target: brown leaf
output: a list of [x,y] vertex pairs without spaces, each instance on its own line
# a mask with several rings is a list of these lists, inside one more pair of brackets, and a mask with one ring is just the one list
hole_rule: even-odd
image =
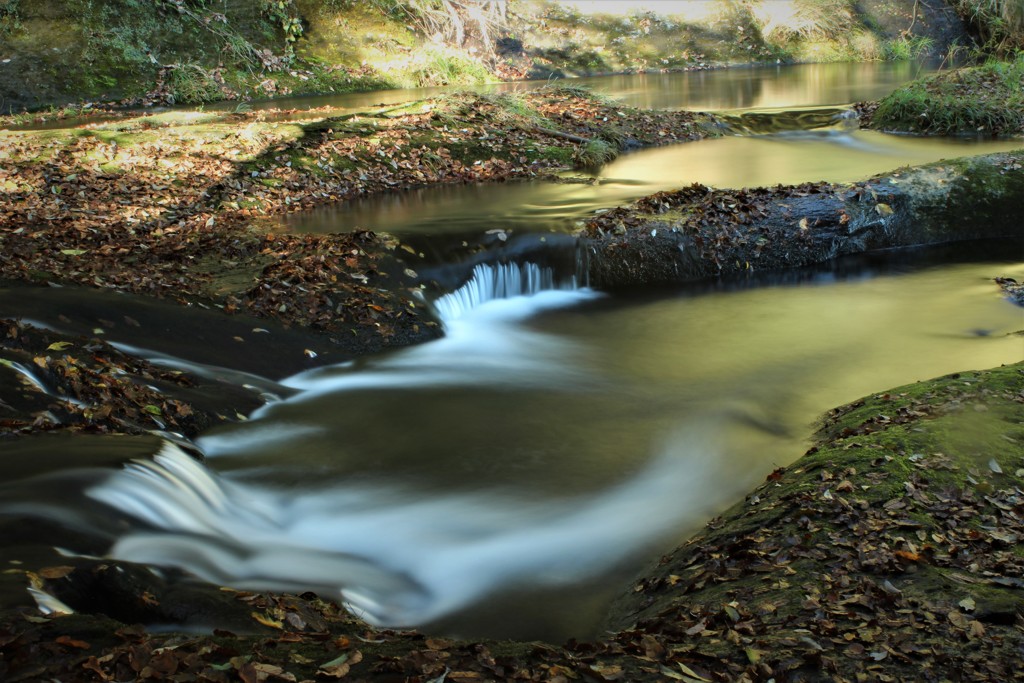
[[922,558],[920,554],[914,552],[910,552],[901,550],[894,551],[895,556],[901,559],[905,560],[909,562],[920,562]]
[[426,646],[432,650],[444,650],[452,647],[454,641],[438,638],[427,638],[425,642]]
[[984,626],[979,620],[971,620],[969,623],[968,634],[970,637],[975,638],[983,637],[986,631]]
[[91,646],[87,643],[83,641],[75,639],[66,635],[56,638],[55,642],[61,645],[81,649],[89,649]]
[[702,620],[696,624],[685,631],[686,635],[692,636],[698,634],[702,632],[706,629],[706,620]]
[[969,622],[967,617],[959,611],[953,610],[948,613],[947,617],[950,623],[957,628],[965,630],[968,628]]
[[74,567],[70,566],[56,566],[52,567],[48,567],[37,570],[38,575],[46,579],[57,579],[65,577],[74,571]]
[[621,666],[614,665],[604,666],[597,664],[593,664],[590,668],[604,680],[609,681],[613,681],[620,680],[625,674],[625,672]]

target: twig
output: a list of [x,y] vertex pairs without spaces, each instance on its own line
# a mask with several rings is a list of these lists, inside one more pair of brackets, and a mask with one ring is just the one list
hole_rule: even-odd
[[532,131],[550,136],[563,138],[571,141],[585,144],[591,142],[591,139],[564,132],[546,128],[538,127],[534,127]]
[[910,36],[917,19],[920,0],[915,0],[913,7],[912,14],[912,20],[910,24],[907,29],[903,32],[905,36],[909,37]]

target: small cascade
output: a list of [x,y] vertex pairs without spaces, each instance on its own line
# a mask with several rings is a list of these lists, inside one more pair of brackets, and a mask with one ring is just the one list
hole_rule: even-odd
[[448,322],[461,318],[467,313],[490,301],[525,296],[531,296],[547,291],[576,291],[579,287],[576,275],[558,278],[552,268],[529,263],[476,264],[468,281],[456,290],[433,301],[433,307],[442,321]]
[[859,118],[853,109],[846,107],[818,108],[775,110],[757,110],[734,113],[726,112],[718,115],[727,132],[736,135],[770,135],[784,133],[815,131],[851,132],[859,128]]
[[4,360],[2,364],[21,375],[25,381],[46,395],[51,397],[77,406],[88,407],[87,403],[71,396],[62,393],[56,388],[48,385],[30,368],[20,363]]
[[[135,521],[115,541],[109,555],[117,559],[184,569],[209,582],[247,590],[310,591],[337,598],[370,624],[399,628],[418,627],[459,612],[508,587],[529,582],[554,593],[618,569],[629,558],[658,545],[703,503],[699,491],[716,487],[708,463],[717,462],[718,442],[702,425],[685,428],[653,453],[645,465],[613,486],[591,494],[544,501],[522,501],[494,490],[444,495],[411,495],[398,487],[368,487],[342,482],[307,490],[297,498],[287,490],[229,479],[189,456],[174,444],[164,443],[152,459],[135,460],[85,492],[88,496]],[[35,596],[47,609],[61,610],[41,595]],[[700,454],[695,460],[680,453]]]

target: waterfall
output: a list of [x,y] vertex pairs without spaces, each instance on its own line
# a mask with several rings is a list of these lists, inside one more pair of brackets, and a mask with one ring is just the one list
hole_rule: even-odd
[[574,291],[579,288],[575,274],[566,278],[558,278],[552,268],[528,262],[520,263],[479,264],[475,266],[468,281],[453,292],[440,297],[432,303],[441,321],[449,322],[460,318],[469,312],[490,301],[523,296],[532,296],[545,291]]
[[414,495],[398,486],[371,486],[342,481],[308,490],[298,497],[290,490],[226,478],[167,442],[151,460],[136,460],[85,492],[88,496],[135,520],[110,549],[111,557],[158,566],[182,568],[209,582],[250,590],[312,591],[338,599],[371,624],[400,628],[417,627],[461,611],[510,586],[529,583],[556,592],[618,568],[630,558],[661,545],[702,500],[700,491],[715,487],[708,464],[717,461],[718,440],[704,424],[685,427],[654,452],[644,467],[607,489],[589,494],[526,504],[497,490]]

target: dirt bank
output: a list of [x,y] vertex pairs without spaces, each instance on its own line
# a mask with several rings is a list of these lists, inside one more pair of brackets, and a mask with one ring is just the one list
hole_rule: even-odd
[[589,252],[589,270],[592,283],[599,288],[634,287],[756,272],[819,263],[841,255],[881,249],[995,237],[1024,237],[1017,208],[1024,193],[1024,152],[952,160],[902,170],[852,184],[821,183],[740,190],[716,190],[698,185],[672,192],[659,193],[592,218],[580,231]]

